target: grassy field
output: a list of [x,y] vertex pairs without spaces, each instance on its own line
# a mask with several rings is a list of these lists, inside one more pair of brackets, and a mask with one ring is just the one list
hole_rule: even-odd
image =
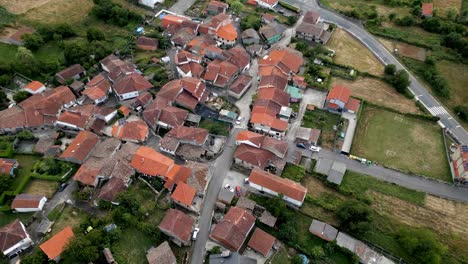
[[[360,42],[345,31],[341,29],[337,29],[333,34],[327,46],[337,52],[334,58],[334,61],[339,64],[352,66],[353,67],[360,71],[367,72],[379,76],[383,74],[384,65],[363,45]],[[360,56],[356,56],[357,53]]]
[[364,194],[368,191],[374,191],[406,201],[413,203],[422,207],[425,203],[425,193],[412,190],[393,184],[384,182],[376,179],[370,176],[359,174],[354,172],[348,171],[346,174],[340,187],[341,190],[347,193],[351,193],[359,195]]
[[321,134],[319,139],[319,143],[326,148],[333,149],[334,145],[335,135],[335,131],[333,130],[333,126],[337,125],[341,117],[337,114],[334,114],[324,110],[317,110],[312,111],[306,111],[303,118],[302,123],[302,127],[322,129]]
[[118,262],[123,264],[128,263],[128,264],[135,263],[146,263],[146,251],[152,246],[157,246],[159,245],[154,245],[152,240],[146,235],[140,231],[134,228],[128,228],[122,232],[122,237],[117,243],[113,245],[111,249],[114,254],[114,256]]
[[427,54],[428,53],[426,49],[416,46],[408,44],[401,42],[391,40],[384,38],[377,38],[390,52],[394,52],[395,49],[399,50],[398,51],[398,55],[411,58],[414,59],[425,62]]
[[36,179],[32,179],[23,191],[23,193],[26,193],[36,195],[44,195],[48,198],[51,198],[57,189],[59,184],[58,182],[52,181],[42,180]]
[[202,119],[202,120],[199,125],[200,129],[201,128],[207,129],[211,134],[221,135],[224,136],[228,136],[229,134],[230,128],[228,124],[226,123],[213,121],[209,119]]
[[24,178],[30,174],[32,172],[34,164],[40,159],[40,157],[35,155],[15,155],[14,157],[18,162],[20,166],[19,167],[17,176],[15,178],[12,186],[13,190],[16,189],[22,180]]
[[15,55],[17,50],[17,46],[7,44],[3,43],[0,43],[0,57],[1,57],[3,62],[6,63],[10,63],[14,61],[15,59]]
[[[79,230],[79,226],[82,221],[88,217],[86,213],[74,208],[69,206],[65,206],[65,207],[61,213],[58,217],[53,226],[50,236],[52,236],[57,233],[64,229],[65,227],[70,226],[73,230],[75,232],[81,232],[85,230]],[[60,206],[62,205],[58,205],[56,206]]]
[[285,167],[282,173],[281,177],[293,180],[293,181],[300,182],[305,175],[305,168],[301,166],[289,163],[285,166]]
[[409,117],[372,107],[365,107],[361,115],[361,119],[358,124],[352,151],[353,155],[364,157],[368,159],[376,161],[385,166],[408,172],[433,178],[449,182],[451,181],[449,166],[444,152],[444,148],[441,131],[440,127],[434,122],[425,121]]
[[364,99],[369,102],[391,108],[406,113],[419,113],[421,112],[413,100],[411,100],[399,93],[391,86],[385,82],[378,79],[370,78],[359,78],[354,81],[342,79],[334,76],[331,80],[331,86],[340,85],[350,88],[353,96]]
[[406,7],[394,6],[389,6],[384,4],[384,1],[376,0],[323,0],[320,2],[338,11],[356,9],[356,10],[371,9],[375,9],[379,15],[386,16],[391,13],[396,13],[403,16],[409,14],[410,8]]
[[467,88],[468,80],[468,65],[464,64],[459,64],[448,61],[439,61],[437,64],[437,68],[445,79],[447,80],[450,86],[452,95],[450,99],[444,103],[448,106],[453,106],[462,104],[468,102],[468,92]]
[[438,10],[437,13],[438,16],[446,17],[446,12],[451,9],[452,9],[456,10],[457,14],[459,14],[462,6],[462,1],[464,0],[433,0],[434,9]]
[[268,263],[275,264],[289,264],[290,262],[288,254],[286,250],[287,249],[282,249],[279,251],[272,257]]
[[45,24],[68,23],[72,24],[80,22],[85,19],[87,15],[91,9],[94,5],[92,0],[51,0],[47,1],[42,1],[45,3],[27,10],[24,14],[23,19],[33,22],[39,22]]
[[437,34],[430,33],[418,27],[398,27],[392,24],[384,23],[384,26],[377,28],[370,28],[370,32],[375,34],[382,35],[388,38],[405,40],[405,42],[416,44],[429,47],[436,47],[440,46],[441,36]]

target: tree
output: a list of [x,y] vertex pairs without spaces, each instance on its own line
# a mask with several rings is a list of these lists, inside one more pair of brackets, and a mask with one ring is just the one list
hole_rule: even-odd
[[303,257],[301,255],[297,254],[295,255],[291,258],[291,259],[290,263],[293,264],[303,264],[304,262]]
[[465,105],[459,105],[454,107],[454,110],[457,115],[463,120],[468,121],[468,104],[463,104]]
[[30,94],[28,92],[24,91],[21,91],[17,92],[17,93],[13,95],[13,98],[16,103],[19,103],[30,97]]
[[70,260],[74,260],[80,263],[88,263],[94,261],[99,258],[99,253],[97,245],[93,245],[89,240],[84,237],[80,235],[73,238],[67,246],[62,255],[64,259]]
[[340,224],[342,228],[351,232],[355,234],[361,234],[366,233],[370,229],[372,220],[372,214],[371,210],[368,205],[367,205],[362,202],[355,201],[353,200],[349,200],[344,203],[338,208],[337,213],[337,217]]
[[38,49],[44,44],[44,40],[42,36],[38,33],[33,33],[31,34],[26,34],[22,36],[22,38],[24,42],[24,46],[29,49],[34,51]]
[[447,47],[457,49],[461,49],[465,47],[465,45],[468,45],[468,43],[464,40],[462,35],[458,33],[454,32],[451,32],[443,37],[442,42],[443,45]]
[[47,263],[47,257],[43,252],[42,250],[36,250],[31,254],[26,256],[21,262],[23,264],[42,264]]
[[18,47],[17,52],[15,56],[16,60],[20,63],[30,63],[34,58],[33,54],[32,54],[31,50],[28,49],[24,47]]
[[98,41],[105,40],[105,36],[103,32],[100,29],[92,27],[87,30],[87,40],[90,42],[94,41]]
[[402,18],[399,18],[395,20],[395,24],[399,26],[410,26],[414,25],[416,21],[415,20],[412,16],[408,15]]
[[17,138],[21,139],[22,140],[30,140],[34,139],[34,136],[31,131],[27,130],[23,130],[18,133],[17,134]]
[[441,256],[446,252],[446,248],[439,242],[434,234],[428,230],[424,229],[401,229],[397,235],[397,239],[403,249],[410,255],[414,257],[417,261],[419,263],[436,264],[441,263]]
[[236,0],[236,1],[231,2],[230,5],[230,9],[234,12],[232,13],[239,14],[242,12],[244,5],[240,2]]
[[311,250],[310,255],[311,253],[311,256],[315,259],[319,259],[324,258],[326,254],[324,250],[321,246],[314,246]]
[[0,193],[4,193],[2,192],[10,190],[11,184],[12,186],[13,181],[10,175],[8,174],[0,174]]
[[386,65],[384,70],[385,74],[390,75],[395,75],[396,71],[396,66],[393,64],[389,64],[387,65]]
[[409,74],[404,70],[400,70],[396,72],[395,77],[393,81],[393,85],[396,89],[398,92],[403,93],[405,92],[407,88],[410,84],[409,78]]
[[67,64],[71,64],[78,63],[83,64],[89,60],[89,53],[88,46],[81,42],[71,42],[73,43],[68,43],[64,45],[64,56],[67,63]]

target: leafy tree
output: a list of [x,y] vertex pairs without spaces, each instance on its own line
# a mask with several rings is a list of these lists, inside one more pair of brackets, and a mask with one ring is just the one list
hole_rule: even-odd
[[355,234],[361,234],[366,233],[370,229],[372,220],[372,214],[371,210],[368,205],[364,204],[364,203],[352,200],[349,200],[344,203],[338,208],[337,213],[337,218],[340,223],[341,227]]
[[295,255],[291,258],[291,259],[290,263],[293,264],[302,264],[304,263],[303,258],[301,255],[297,254]]
[[23,264],[42,264],[47,263],[47,257],[43,252],[42,250],[36,250],[31,254],[26,256],[21,262]]
[[385,66],[384,73],[388,75],[395,75],[396,71],[396,66],[393,64],[389,64]]
[[30,97],[30,94],[28,92],[24,91],[21,91],[17,92],[17,93],[13,95],[13,98],[16,103],[19,103]]
[[463,104],[465,105],[459,105],[454,107],[454,110],[457,114],[462,120],[468,121],[468,104]]
[[321,246],[314,246],[311,250],[310,255],[311,253],[311,256],[315,259],[319,259],[324,258],[326,254],[324,250]]
[[72,239],[62,254],[63,258],[69,260],[74,260],[80,263],[88,263],[94,261],[99,258],[99,251],[97,245],[93,245],[89,240],[84,237],[80,235]]
[[71,42],[73,43],[68,43],[64,45],[64,56],[67,63],[68,64],[72,64],[77,63],[84,64],[87,60],[88,62],[89,51],[87,47],[84,43],[78,42]]
[[16,60],[21,63],[30,63],[34,58],[33,54],[32,54],[31,50],[28,49],[24,47],[18,47],[17,52],[15,56]]
[[8,174],[0,174],[0,193],[4,193],[2,192],[10,190],[11,184],[12,186],[13,181],[10,175]]
[[97,41],[105,40],[105,36],[103,32],[99,29],[93,27],[88,29],[86,34],[87,38],[88,42]]
[[399,18],[395,20],[395,24],[399,26],[411,26],[415,24],[416,22],[414,18],[412,16],[408,15],[402,18]]
[[295,16],[289,16],[288,15],[286,24],[290,26],[294,25],[297,21],[297,17]]
[[236,1],[231,2],[230,5],[230,9],[234,12],[232,13],[239,14],[242,12],[244,6],[241,2],[236,0]]
[[57,25],[54,30],[56,34],[58,34],[64,39],[76,36],[76,33],[74,29],[70,25],[66,23],[62,23],[62,24]]
[[26,34],[22,36],[22,38],[24,42],[24,46],[29,49],[34,51],[38,49],[44,44],[44,40],[42,36],[38,33],[33,33],[31,34]]
[[390,76],[389,75],[385,76],[385,80],[393,86],[400,93],[405,93],[407,88],[410,84],[409,77],[408,73],[404,70],[398,70],[394,75]]
[[441,263],[441,256],[446,252],[446,248],[439,242],[434,234],[428,230],[424,229],[401,229],[397,235],[397,239],[403,249],[410,255],[414,257],[417,261],[419,263],[436,264]]
[[17,134],[17,138],[21,139],[22,140],[30,140],[34,139],[34,135],[30,132],[32,131],[27,130],[23,130],[18,133]]
[[461,49],[465,47],[465,45],[468,45],[468,43],[466,42],[461,34],[453,32],[451,32],[443,37],[442,42],[443,45],[447,47],[457,49]]

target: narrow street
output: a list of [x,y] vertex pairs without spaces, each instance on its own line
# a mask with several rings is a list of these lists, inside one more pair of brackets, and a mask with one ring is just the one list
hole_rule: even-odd
[[178,0],[173,6],[169,8],[169,11],[182,15],[184,15],[184,12],[194,4],[195,0]]

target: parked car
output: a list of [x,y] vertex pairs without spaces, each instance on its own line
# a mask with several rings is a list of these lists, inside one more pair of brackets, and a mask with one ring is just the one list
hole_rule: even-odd
[[58,192],[62,192],[68,185],[68,183],[63,183],[59,186],[58,191]]
[[228,184],[226,184],[224,188],[229,191],[232,192],[234,192],[234,188],[232,187]]
[[242,117],[238,117],[235,122],[237,125],[240,125],[242,120],[244,119]]
[[244,180],[244,184],[248,184],[249,182],[249,178],[245,178]]
[[192,240],[196,240],[197,239],[197,235],[198,235],[200,229],[197,227],[195,228],[194,229],[192,237]]
[[312,146],[311,145],[310,150],[314,152],[318,152],[322,149],[320,147],[316,146]]
[[296,147],[304,149],[308,149],[307,148],[303,143],[298,143],[297,142]]
[[236,186],[235,190],[236,196],[240,197],[242,195],[242,191],[240,186]]

